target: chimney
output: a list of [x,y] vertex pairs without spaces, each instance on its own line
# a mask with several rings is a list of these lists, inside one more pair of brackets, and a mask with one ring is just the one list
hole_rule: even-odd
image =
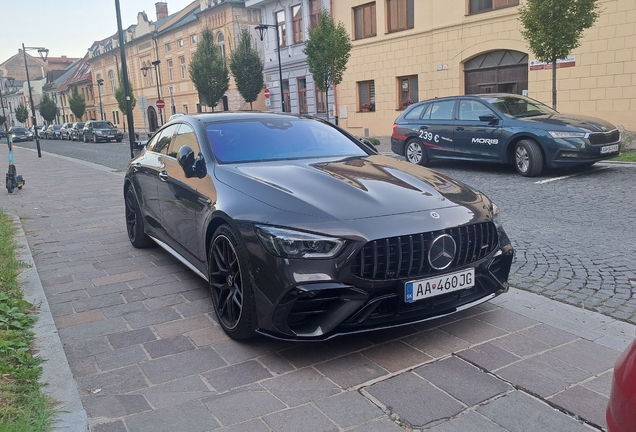
[[156,12],[156,17],[157,21],[162,19],[168,16],[168,7],[166,2],[157,2],[156,4],[155,2]]

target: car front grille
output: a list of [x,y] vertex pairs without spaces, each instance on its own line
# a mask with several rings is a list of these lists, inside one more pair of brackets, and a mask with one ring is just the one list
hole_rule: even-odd
[[352,268],[352,272],[355,276],[366,279],[379,280],[385,280],[424,276],[436,271],[432,269],[428,261],[427,254],[432,241],[442,234],[448,234],[455,240],[457,248],[456,256],[447,271],[475,262],[485,257],[496,249],[498,245],[498,237],[497,230],[492,222],[475,224],[436,231],[381,239],[368,242],[358,253]]
[[620,139],[620,132],[617,130],[611,130],[613,131],[598,133],[589,133],[589,139],[590,143],[595,145],[599,145],[618,142]]

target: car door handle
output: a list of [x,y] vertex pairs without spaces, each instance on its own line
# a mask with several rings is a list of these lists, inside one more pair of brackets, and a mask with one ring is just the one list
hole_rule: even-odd
[[428,129],[428,126],[424,126],[426,125],[422,126],[421,125],[420,129],[424,130]]
[[168,175],[166,171],[163,171],[159,173],[158,176],[161,181],[167,181],[169,176]]
[[456,127],[455,130],[458,131],[464,131],[464,128],[462,127]]

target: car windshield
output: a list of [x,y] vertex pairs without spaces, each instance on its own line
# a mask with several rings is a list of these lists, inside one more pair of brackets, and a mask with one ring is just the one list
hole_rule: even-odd
[[483,97],[483,99],[490,103],[505,115],[514,118],[520,118],[537,116],[542,115],[551,115],[559,113],[548,106],[532,99],[519,96],[499,96],[497,97]]
[[340,156],[362,156],[368,154],[353,141],[335,129],[318,121],[303,119],[292,119],[284,118],[278,119],[265,118],[240,121],[211,123],[207,125],[206,130],[212,150],[221,163],[249,162],[288,159]]
[[93,125],[94,129],[111,129],[115,128],[113,124],[111,122],[105,121],[100,121],[98,122],[93,122]]
[[54,130],[58,130],[62,127],[59,125],[54,125],[53,128]]
[[77,128],[80,129],[78,128],[82,128],[84,127],[84,123],[83,122],[81,123],[77,123]]

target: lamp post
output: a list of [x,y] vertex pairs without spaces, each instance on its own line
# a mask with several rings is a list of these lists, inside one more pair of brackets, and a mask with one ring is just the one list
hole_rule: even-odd
[[263,41],[264,37],[264,32],[269,28],[276,28],[276,39],[278,59],[279,77],[279,82],[281,94],[281,100],[282,112],[286,112],[285,107],[285,101],[283,88],[282,77],[282,69],[280,52],[279,27],[277,22],[275,25],[262,24],[255,27],[261,41]]
[[32,95],[32,90],[30,85],[30,81],[27,61],[26,54],[26,50],[37,50],[41,57],[45,63],[48,56],[49,50],[45,48],[41,47],[25,47],[23,42],[22,46],[27,80],[27,84],[29,91],[30,105],[31,103],[32,119],[33,125],[38,157],[41,158],[41,152],[36,118],[35,107]]
[[[157,68],[161,61],[160,60],[156,60],[151,63],[153,66],[155,70],[156,80],[158,99],[159,101],[161,98],[159,83],[159,78]],[[145,66],[141,68],[141,69],[143,76],[146,77],[148,72],[151,68],[149,66]],[[163,109],[159,108],[158,107],[159,111],[161,123],[162,126],[164,122],[163,117]]]
[[98,88],[99,101],[100,119],[104,120],[103,110],[102,99],[101,94],[102,96],[102,90],[104,82],[103,78],[99,78],[98,80],[97,78]]

